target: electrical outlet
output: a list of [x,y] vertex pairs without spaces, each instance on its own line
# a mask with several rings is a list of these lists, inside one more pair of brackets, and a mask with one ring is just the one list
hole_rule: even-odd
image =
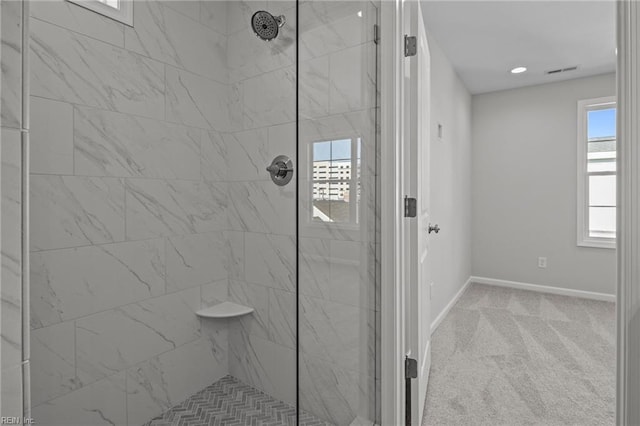
[[541,268],[547,268],[547,258],[545,257],[539,257],[538,260],[538,267]]

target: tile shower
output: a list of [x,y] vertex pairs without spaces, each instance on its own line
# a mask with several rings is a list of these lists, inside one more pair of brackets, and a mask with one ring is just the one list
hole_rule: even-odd
[[[378,246],[376,238],[377,58],[373,27],[377,19],[377,5],[368,1],[135,1],[133,28],[63,0],[29,1],[30,231],[30,393],[32,416],[39,424],[143,424],[220,380],[233,380],[330,424],[372,423],[378,416]],[[278,37],[269,43],[258,39],[250,28],[250,16],[259,9],[287,17]],[[195,311],[226,300],[255,308],[252,315],[222,320],[197,318]],[[289,155],[297,166],[297,179],[282,187],[274,185],[264,168],[279,154]],[[345,178],[319,178],[316,168],[348,163],[352,166]],[[333,190],[340,184],[341,200],[317,195],[317,188]],[[3,186],[10,148],[3,137]]]

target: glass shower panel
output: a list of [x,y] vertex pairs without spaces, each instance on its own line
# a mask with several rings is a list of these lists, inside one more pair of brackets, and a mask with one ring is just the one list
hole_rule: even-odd
[[377,125],[377,49],[374,26],[377,22],[377,4],[369,1],[313,1],[299,2],[298,61],[298,249],[298,356],[299,361],[298,394],[301,413],[315,416],[332,425],[371,424],[378,419],[377,319],[378,311],[376,191]]

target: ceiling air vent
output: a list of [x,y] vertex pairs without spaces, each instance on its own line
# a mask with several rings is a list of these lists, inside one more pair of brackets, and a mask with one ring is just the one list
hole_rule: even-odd
[[562,73],[572,71],[574,71],[578,69],[578,68],[577,64],[576,66],[566,67],[567,68],[562,68],[546,71],[545,72],[546,75],[549,75]]

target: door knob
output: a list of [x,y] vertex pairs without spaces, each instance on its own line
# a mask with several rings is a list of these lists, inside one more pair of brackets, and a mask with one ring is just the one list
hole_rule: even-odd
[[428,229],[428,233],[430,234],[432,232],[439,233],[440,229],[440,228],[438,224],[434,225],[429,224]]

